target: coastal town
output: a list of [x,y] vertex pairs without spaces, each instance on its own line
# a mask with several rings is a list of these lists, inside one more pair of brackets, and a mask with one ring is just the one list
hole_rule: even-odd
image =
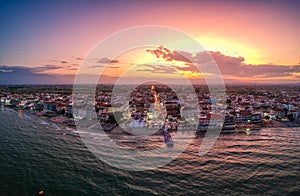
[[[139,130],[160,130],[163,126],[170,131],[177,131],[180,126],[182,130],[189,130],[196,127],[197,132],[201,132],[205,131],[210,127],[215,127],[220,128],[225,132],[233,132],[241,130],[254,130],[263,127],[295,127],[300,126],[299,114],[300,112],[300,93],[299,88],[295,87],[288,88],[274,87],[251,87],[247,89],[244,87],[235,87],[227,88],[226,99],[220,101],[210,95],[208,91],[204,90],[200,86],[196,92],[196,96],[187,94],[177,94],[169,87],[162,85],[140,85],[127,95],[129,101],[125,99],[126,95],[113,97],[112,92],[112,87],[108,86],[98,88],[92,103],[85,103],[86,100],[82,94],[80,99],[82,107],[75,115],[73,112],[74,99],[69,87],[62,87],[61,90],[47,89],[41,90],[31,86],[27,86],[27,91],[23,90],[19,92],[15,89],[26,87],[19,87],[1,86],[0,97],[1,107],[9,107],[18,110],[23,110],[38,117],[52,122],[74,127],[76,126],[73,118],[97,118],[105,131],[112,132],[116,129],[121,128],[129,133],[134,133]],[[197,104],[191,105],[192,102]]]

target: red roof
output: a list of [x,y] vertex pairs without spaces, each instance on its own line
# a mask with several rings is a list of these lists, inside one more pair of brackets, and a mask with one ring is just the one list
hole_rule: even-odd
[[206,116],[202,116],[198,118],[201,119],[206,119],[211,120],[209,119],[218,120],[222,120],[223,118],[223,116],[218,114],[207,114]]
[[56,103],[56,107],[57,106],[63,107],[67,105],[64,103]]
[[250,115],[252,114],[248,111],[241,111],[240,114],[243,115]]
[[278,108],[271,108],[271,110],[275,111],[284,112],[284,109]]

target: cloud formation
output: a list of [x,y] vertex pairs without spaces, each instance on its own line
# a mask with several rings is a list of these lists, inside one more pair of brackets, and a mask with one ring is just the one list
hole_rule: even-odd
[[118,66],[109,66],[106,68],[117,69],[121,67]]
[[97,59],[97,63],[104,64],[110,64],[117,63],[120,61],[116,60],[112,60],[107,58],[102,58],[98,60]]
[[68,61],[64,60],[51,60],[52,62],[64,64],[68,63]]
[[94,65],[90,66],[90,68],[96,68],[105,67],[105,65]]
[[142,65],[138,65],[144,68],[140,68],[135,71],[143,72],[164,74],[175,74],[177,72],[175,68],[171,65],[170,66],[158,65],[144,64],[140,64]]
[[292,65],[288,66],[284,65],[269,64],[265,64],[253,65],[244,63],[245,59],[242,57],[235,57],[227,56],[219,52],[214,52],[208,51],[200,52],[193,54],[188,52],[180,51],[172,51],[168,49],[161,46],[157,48],[152,50],[146,50],[157,57],[165,60],[171,63],[175,61],[185,63],[185,67],[179,66],[171,66],[181,71],[189,71],[193,73],[199,73],[197,66],[205,70],[209,70],[214,60],[218,67],[223,77],[239,77],[250,78],[248,77],[257,78],[268,78],[272,79],[274,77],[296,77],[295,74],[300,74],[300,65]]
[[60,69],[60,66],[48,65],[33,68],[22,66],[12,66],[0,65],[0,84],[72,84],[74,80],[74,75],[72,74],[50,74],[44,72],[47,70]]
[[[119,63],[119,61],[117,60],[112,60],[105,57],[106,58],[96,59],[95,59],[91,62],[95,62],[95,64],[88,67],[93,68],[101,68],[103,67],[115,69],[120,68],[119,66],[114,66],[113,64]],[[107,65],[109,66],[106,66]]]
[[294,65],[288,66],[284,65],[268,64],[261,64],[257,65],[245,64],[244,62],[244,58],[240,57],[233,57],[227,56],[219,52],[211,52],[209,53],[213,56],[212,57],[216,62],[222,74],[222,75],[229,76],[247,77],[264,78],[280,77],[293,76],[294,73],[300,73],[300,65]]
[[46,72],[50,70],[54,70],[63,68],[63,66],[57,65],[42,65],[44,66],[35,67],[30,69],[34,72]]
[[[282,82],[299,82],[300,74],[300,64],[292,65],[288,66],[284,65],[268,64],[260,64],[258,65],[246,64],[244,57],[235,57],[227,56],[219,52],[213,52],[209,51],[193,53],[178,51],[172,51],[161,46],[155,49],[146,51],[154,55],[161,60],[164,60],[164,63],[158,64],[131,64],[131,66],[137,66],[135,70],[137,72],[143,72],[144,77],[154,77],[155,73],[161,75],[156,77],[162,77],[169,75],[173,75],[175,79],[177,74],[189,77],[194,77],[189,80],[197,82],[201,80],[199,73],[204,70],[213,70],[212,65],[216,62],[225,82],[235,83],[241,80],[246,81],[261,81],[277,83]],[[50,74],[50,71],[62,69],[73,70],[77,70],[79,65],[79,64],[66,65],[58,64],[49,64],[36,67],[14,66],[8,66],[4,65],[0,66],[0,84],[30,84],[61,83],[72,83],[75,75],[73,74]],[[118,63],[119,61],[106,58],[92,60],[97,63],[90,67],[105,67],[105,64],[110,63],[106,68],[115,69],[121,68],[118,64],[110,64],[113,63]],[[104,80],[113,82],[117,78],[106,75]],[[95,74],[91,74],[86,77],[87,81],[93,77],[100,77]],[[139,78],[139,73],[132,80]],[[213,75],[206,74],[206,77],[213,77]],[[200,67],[200,72],[197,68]]]
[[152,49],[154,50],[149,49],[145,51],[148,52],[149,52],[154,55],[158,58],[162,58],[167,61],[171,61],[175,60],[176,61],[180,61],[188,63],[190,63],[189,56],[190,58],[192,57],[190,53],[186,52],[172,51],[171,50],[166,48],[162,46],[160,46],[156,49]]

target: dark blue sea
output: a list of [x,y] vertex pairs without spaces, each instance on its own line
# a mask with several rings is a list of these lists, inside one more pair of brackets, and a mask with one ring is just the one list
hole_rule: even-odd
[[[69,195],[73,196],[80,195],[300,195],[300,128],[269,128],[243,133],[221,134],[213,147],[206,155],[201,157],[198,155],[199,147],[203,138],[199,136],[195,138],[188,148],[177,158],[165,166],[145,171],[127,171],[112,167],[103,162],[87,149],[76,130],[36,118],[26,113],[22,114],[13,110],[1,108],[0,115],[0,195],[37,195],[37,191],[44,190],[45,195]],[[159,141],[159,136],[148,137],[149,145]]]

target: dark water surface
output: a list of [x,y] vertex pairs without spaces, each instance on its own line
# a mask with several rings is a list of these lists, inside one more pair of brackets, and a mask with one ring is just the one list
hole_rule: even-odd
[[[184,153],[167,165],[153,170],[138,172],[121,170],[110,166],[102,162],[86,148],[81,140],[77,131],[41,120],[26,114],[20,115],[15,111],[7,109],[0,109],[0,195],[37,195],[38,190],[45,190],[45,195],[176,195],[222,194],[227,195],[300,195],[300,130],[295,128],[265,129],[248,133],[232,134],[222,134],[210,152],[203,157],[199,157],[198,153],[202,138],[196,138]],[[159,135],[147,140],[157,142]]]

